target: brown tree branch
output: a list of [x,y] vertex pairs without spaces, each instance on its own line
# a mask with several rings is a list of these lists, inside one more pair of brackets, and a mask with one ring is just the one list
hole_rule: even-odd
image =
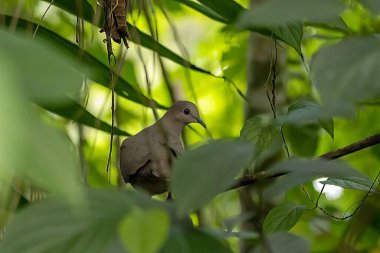
[[369,147],[373,146],[380,143],[380,134],[376,134],[376,135],[371,136],[342,148],[329,152],[318,157],[319,158],[321,158],[331,160],[336,159],[355,152],[363,149]]
[[[376,145],[380,143],[380,133],[375,135],[371,136],[357,142],[351,144],[342,148],[329,152],[317,157],[318,159],[322,159],[333,160],[347,155],[369,147]],[[253,175],[248,175],[236,180],[233,186],[229,190],[238,188],[256,183],[262,181],[269,181],[281,176],[285,175],[287,173],[279,173],[270,175],[266,172],[261,172]]]

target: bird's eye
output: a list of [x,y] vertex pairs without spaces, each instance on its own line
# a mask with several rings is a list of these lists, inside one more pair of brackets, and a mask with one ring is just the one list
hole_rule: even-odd
[[190,109],[186,108],[185,110],[184,108],[184,114],[188,115],[190,113]]

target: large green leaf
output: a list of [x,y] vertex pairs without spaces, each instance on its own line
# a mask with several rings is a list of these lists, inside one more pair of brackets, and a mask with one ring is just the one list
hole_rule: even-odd
[[288,231],[297,223],[305,209],[305,205],[298,205],[290,203],[285,203],[280,205],[279,205],[272,209],[266,217],[263,226],[263,230],[267,233],[275,232],[280,231]]
[[158,208],[159,204],[142,196],[132,192],[124,192],[113,190],[90,190],[87,195],[85,207],[79,207],[71,208],[60,199],[50,199],[31,205],[16,215],[11,223],[8,227],[4,239],[0,243],[0,252],[5,253],[40,253],[44,252],[65,253],[89,253],[104,252],[105,247],[117,236],[117,229],[122,218],[131,211],[134,207],[147,208]]
[[241,169],[248,165],[252,158],[253,152],[252,144],[235,141],[218,140],[194,150],[187,152],[177,160],[175,161],[171,181],[171,188],[176,199],[175,203],[180,214],[183,215],[198,208],[207,203],[217,194],[227,189],[233,184],[234,178]]
[[339,43],[332,46],[321,49],[314,57],[312,62],[311,71],[312,79],[321,97],[322,101],[326,106],[329,113],[344,114],[352,112],[353,107],[357,102],[378,97],[380,94],[380,81],[378,74],[380,67],[380,39],[376,37],[357,37],[344,40]]
[[[68,138],[63,133],[40,121],[37,114],[30,105],[30,100],[53,103],[67,100],[67,94],[79,89],[81,76],[66,65],[70,62],[64,54],[39,41],[32,41],[31,38],[1,31],[0,40],[0,113],[3,119],[0,125],[0,151],[2,155],[0,162],[0,178],[7,181],[15,177],[25,178],[30,180],[35,184],[49,192],[61,195],[75,202],[81,200],[82,186],[80,180],[80,167]],[[74,82],[66,86],[65,82]],[[33,68],[26,71],[25,67]]]
[[132,253],[154,253],[159,251],[165,243],[168,237],[170,229],[170,219],[166,211],[158,209],[154,210],[142,211],[144,210],[135,211],[125,216],[119,226],[119,234],[125,249]]
[[[89,190],[86,196],[86,205],[77,207],[69,206],[59,198],[49,199],[31,205],[17,214],[7,228],[5,236],[0,243],[0,253],[43,253],[47,252],[62,253],[71,253],[124,252],[118,239],[118,230],[122,234],[122,239],[128,242],[128,249],[145,239],[147,235],[155,237],[163,237],[167,232],[168,224],[162,220],[168,218],[168,204],[152,200],[133,191],[104,190]],[[222,243],[208,234],[190,227],[188,223],[180,222],[172,215],[172,224],[168,239],[160,252],[182,252],[191,253],[208,252],[231,253],[230,249]],[[152,240],[144,242],[144,250],[138,252],[150,252],[145,250],[151,247]],[[140,236],[135,241],[129,242],[134,236]],[[164,225],[166,230],[159,226]],[[124,217],[129,217],[125,222]],[[127,235],[131,237],[126,239]],[[136,252],[132,250],[127,252]]]
[[[261,245],[256,248],[252,253],[266,253],[264,252],[279,253],[289,252],[296,253],[306,253],[310,252],[310,243],[304,239],[300,237],[290,233],[283,232],[274,233],[266,236],[266,243],[261,243]],[[265,248],[268,245],[269,249]],[[262,245],[266,245],[265,247]]]
[[[79,63],[64,54],[60,54],[48,44],[43,42],[33,42],[30,37],[15,36],[0,29],[0,52],[3,58],[7,58],[7,63],[13,69],[20,72],[14,77],[17,78],[17,84],[21,84],[24,91],[32,100],[37,101],[53,103],[59,103],[66,100],[66,95],[74,95],[78,93],[81,86],[82,80],[80,73],[75,70],[79,68]],[[52,57],[58,53],[59,57]]]
[[[53,46],[59,49],[60,51],[65,52],[66,57],[70,57],[75,60],[76,65],[71,66],[86,75],[90,79],[100,84],[105,87],[110,88],[109,81],[109,69],[107,65],[101,62],[87,52],[83,51],[76,45],[63,38],[59,35],[41,26],[40,26],[36,37],[44,40],[50,43],[50,47]],[[122,97],[137,103],[147,106],[151,106],[150,100],[134,87],[121,77],[114,74],[117,81],[115,85],[115,92]],[[18,29],[29,29],[32,24],[34,29],[36,25],[25,20],[18,19]],[[11,21],[11,17],[7,16],[6,19],[7,23]],[[158,105],[159,108],[165,108],[164,106]],[[82,64],[78,65],[78,60]],[[66,84],[61,86],[65,87]]]
[[[84,125],[110,133],[111,133],[111,125],[108,124],[100,119],[99,119],[89,112],[74,100],[70,99],[67,103],[57,105],[47,104],[40,104],[40,106],[47,110],[60,116],[74,121]],[[119,135],[126,136],[130,136],[130,134],[114,126],[114,134]]]
[[316,1],[312,0],[272,0],[251,9],[240,16],[237,24],[242,27],[251,27],[280,26],[284,24],[289,24],[306,20],[316,22],[331,21],[338,17],[340,13],[344,10],[344,5],[337,0],[320,0]]
[[268,172],[275,174],[285,174],[265,190],[265,197],[272,197],[278,194],[283,193],[292,188],[312,180],[316,178],[325,177],[333,177],[337,178],[352,177],[359,177],[364,178],[363,174],[353,169],[346,164],[340,161],[312,160],[307,160],[295,159],[297,160],[292,160],[280,162],[269,168]]
[[[129,23],[128,22],[128,26],[131,37],[129,40],[135,43],[152,50],[159,54],[161,56],[171,60],[187,68],[214,76],[211,72],[198,67],[169,49],[158,42],[149,35],[141,31],[136,27]],[[76,0],[54,0],[53,4],[72,14],[76,16],[77,14]],[[83,17],[87,22],[93,23],[94,13],[91,6],[87,2],[83,0],[84,5],[82,5]],[[103,15],[102,13],[99,20],[103,20]],[[100,26],[103,24],[96,23],[94,25]],[[43,0],[49,2],[49,0]]]

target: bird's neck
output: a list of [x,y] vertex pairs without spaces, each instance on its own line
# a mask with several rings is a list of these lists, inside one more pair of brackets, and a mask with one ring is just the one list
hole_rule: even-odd
[[179,138],[179,135],[180,137],[182,131],[186,124],[183,122],[179,121],[172,117],[172,115],[164,115],[160,121],[159,122],[159,123],[166,132],[166,133],[170,135],[174,135]]

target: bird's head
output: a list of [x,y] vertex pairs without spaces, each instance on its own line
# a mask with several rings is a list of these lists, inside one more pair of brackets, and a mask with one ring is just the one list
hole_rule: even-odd
[[187,101],[177,101],[169,108],[168,113],[170,113],[175,120],[182,122],[186,124],[193,123],[197,123],[201,124],[206,129],[206,125],[200,118],[199,112],[195,104],[191,102]]

